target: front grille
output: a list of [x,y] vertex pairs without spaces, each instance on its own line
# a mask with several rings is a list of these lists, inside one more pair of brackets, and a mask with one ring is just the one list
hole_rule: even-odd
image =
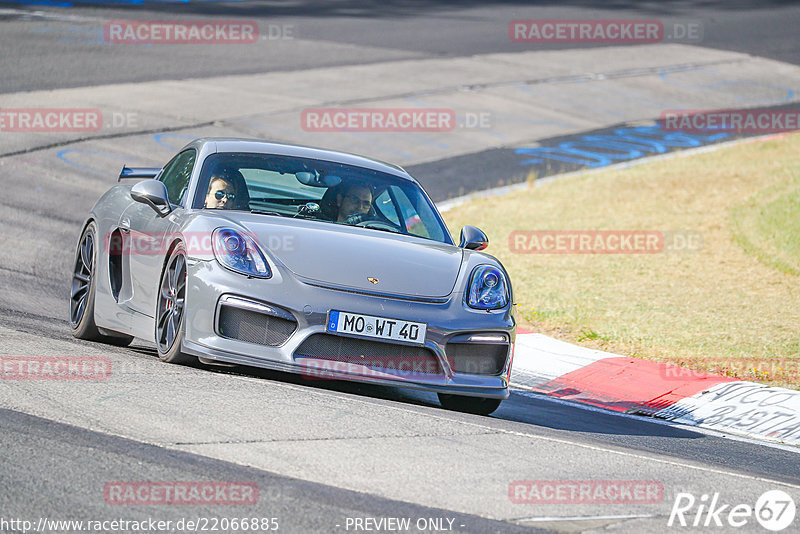
[[443,374],[439,361],[431,350],[425,347],[404,345],[325,334],[311,334],[297,349],[294,354],[295,358],[309,358],[367,366],[373,369],[394,371],[401,376],[410,375],[439,375]]
[[297,328],[297,323],[294,321],[236,307],[222,304],[219,313],[218,328],[219,334],[223,337],[256,344],[271,346],[279,346],[286,342]]
[[497,375],[502,372],[508,353],[509,345],[505,344],[461,343],[447,343],[446,348],[446,356],[453,372],[478,375]]

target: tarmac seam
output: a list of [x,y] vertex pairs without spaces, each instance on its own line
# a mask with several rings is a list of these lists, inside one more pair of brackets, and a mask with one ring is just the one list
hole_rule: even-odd
[[[545,78],[449,86],[440,88],[342,100],[320,102],[314,107],[323,107],[352,105],[385,100],[405,99],[417,97],[504,87],[541,85],[565,83],[579,83],[596,80],[609,80],[645,76],[650,74],[668,72],[684,72],[714,66],[744,63],[746,59],[731,59],[699,63],[692,63],[621,70],[608,73],[589,73],[578,75],[560,76]],[[172,132],[194,128],[200,128],[217,124],[226,125],[250,118],[304,110],[313,106],[295,106],[263,113],[215,119],[202,122],[166,127],[81,137],[0,154],[0,158],[12,157],[89,141],[98,140],[114,139],[167,132]]]
[[314,438],[272,439],[235,440],[221,441],[195,442],[177,442],[165,444],[171,446],[215,445],[227,445],[271,443],[317,442],[355,440],[394,439],[436,437],[436,438],[466,436],[498,435],[503,433],[500,431],[477,431],[468,433],[425,433],[405,435],[385,435],[363,436],[350,436],[336,437]]

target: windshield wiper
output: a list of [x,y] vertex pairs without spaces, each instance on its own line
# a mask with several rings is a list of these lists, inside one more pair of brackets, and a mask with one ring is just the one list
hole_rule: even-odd
[[387,228],[374,226],[364,226],[361,228],[368,228],[366,229],[381,231],[395,234],[406,235],[401,231],[395,230],[391,230]]
[[255,209],[251,209],[250,212],[256,214],[268,215],[279,216],[285,216],[279,212],[263,210]]

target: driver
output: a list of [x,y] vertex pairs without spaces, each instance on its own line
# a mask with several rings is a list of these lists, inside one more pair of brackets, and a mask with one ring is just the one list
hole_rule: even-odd
[[207,195],[205,201],[204,207],[210,209],[233,209],[235,198],[235,187],[228,177],[214,174],[211,178]]
[[369,187],[358,184],[347,185],[341,192],[336,195],[336,204],[338,212],[336,221],[341,223],[354,224],[361,222],[370,211],[372,206],[372,193]]

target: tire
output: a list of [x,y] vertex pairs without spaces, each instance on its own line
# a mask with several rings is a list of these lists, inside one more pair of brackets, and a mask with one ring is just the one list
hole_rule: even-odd
[[503,399],[476,397],[438,393],[438,397],[441,404],[445,409],[479,415],[488,415],[495,411],[500,405]]
[[107,333],[101,333],[96,325],[94,317],[96,282],[95,274],[98,255],[96,223],[92,221],[87,226],[78,242],[71,284],[70,309],[69,321],[72,334],[75,338],[84,340],[95,341],[118,346],[127,346],[133,341],[134,337],[120,333],[108,334],[109,330],[103,330]]
[[174,249],[165,265],[160,281],[156,308],[155,337],[159,358],[166,363],[185,364],[195,363],[196,358],[181,352],[184,330],[186,283],[187,278],[185,249],[183,244],[179,243]]

